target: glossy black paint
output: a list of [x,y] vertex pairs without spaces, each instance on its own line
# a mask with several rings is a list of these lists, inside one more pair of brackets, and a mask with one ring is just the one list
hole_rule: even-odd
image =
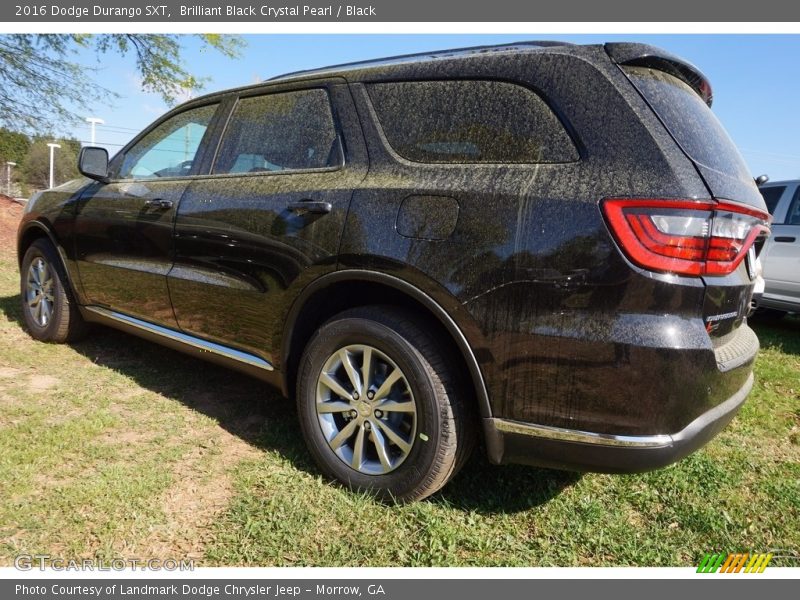
[[[714,179],[688,158],[603,46],[518,46],[450,52],[300,74],[195,100],[165,116],[212,101],[222,103],[190,176],[159,181],[77,181],[46,192],[30,203],[20,230],[21,252],[36,231],[51,236],[60,248],[79,303],[104,306],[261,356],[277,368],[267,379],[289,391],[301,325],[322,318],[312,312],[365,301],[355,293],[349,298],[341,283],[369,281],[371,301],[384,286],[391,301],[414,300],[439,322],[473,382],[483,416],[600,433],[635,435],[675,433],[741,390],[751,373],[754,354],[735,370],[720,371],[716,353],[740,330],[753,287],[744,265],[733,275],[703,279],[652,273],[631,265],[616,246],[600,213],[599,202],[606,197],[707,198],[724,193],[726,198],[757,204],[748,182]],[[488,79],[511,82],[535,91],[553,112],[574,145],[577,160],[545,164],[421,164],[404,159],[389,144],[367,89],[372,82]],[[312,171],[211,175],[214,155],[238,96],[323,87],[330,93],[343,159],[339,166]],[[330,202],[329,214],[298,213],[289,207],[301,201]],[[706,332],[706,317],[735,311],[712,336]],[[674,57],[663,55],[678,76],[703,78]],[[631,46],[616,49],[620,56],[655,55],[656,49]],[[144,203],[153,197],[172,200],[172,208],[150,210]],[[137,142],[137,138],[111,162],[111,172]],[[327,288],[345,296],[320,302]]]

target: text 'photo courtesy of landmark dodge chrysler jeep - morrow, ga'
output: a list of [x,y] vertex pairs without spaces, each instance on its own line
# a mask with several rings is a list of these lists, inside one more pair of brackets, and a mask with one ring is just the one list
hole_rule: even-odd
[[758,253],[769,233],[769,214],[745,163],[711,110],[711,85],[696,67],[657,48],[638,44],[577,45],[532,42],[397,57],[290,74],[263,83],[207,95],[173,109],[130,142],[111,161],[103,148],[83,147],[79,166],[85,177],[39,194],[28,203],[18,236],[23,316],[33,337],[47,342],[75,341],[91,322],[108,325],[226,365],[267,381],[297,402],[300,425],[310,452],[325,475],[388,500],[412,501],[441,489],[481,440],[491,462],[630,473],[662,467],[701,447],[733,417],[751,389],[758,340],[747,324]]

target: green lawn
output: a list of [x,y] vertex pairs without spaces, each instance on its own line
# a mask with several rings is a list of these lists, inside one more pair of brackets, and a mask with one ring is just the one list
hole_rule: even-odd
[[393,508],[327,483],[319,475],[304,448],[293,406],[261,383],[111,330],[99,329],[86,341],[69,347],[35,343],[21,329],[16,264],[7,251],[0,255],[0,564],[9,565],[16,554],[42,552],[63,557],[189,557],[208,565],[522,565],[693,565],[707,551],[800,550],[800,319],[757,328],[762,344],[754,393],[734,423],[705,449],[669,469],[636,476],[582,475],[517,466],[493,467],[478,453],[451,484],[427,501]]

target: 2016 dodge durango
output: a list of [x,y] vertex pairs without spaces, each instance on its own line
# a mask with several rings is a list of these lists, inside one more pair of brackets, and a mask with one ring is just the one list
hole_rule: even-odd
[[104,148],[83,147],[79,163],[84,177],[37,195],[28,204],[18,235],[23,313],[31,336],[50,343],[77,340],[92,322],[112,326],[234,368],[271,383],[297,402],[300,426],[311,453],[326,476],[397,502],[423,498],[445,485],[480,440],[492,463],[518,462],[570,469],[627,472],[656,468],[677,460],[709,441],[734,415],[752,387],[758,340],[745,321],[752,297],[757,256],[770,230],[766,206],[740,155],[711,110],[711,85],[697,67],[660,49],[638,44],[575,45],[531,42],[397,57],[285,75],[267,82],[196,98],[161,117],[110,160]]

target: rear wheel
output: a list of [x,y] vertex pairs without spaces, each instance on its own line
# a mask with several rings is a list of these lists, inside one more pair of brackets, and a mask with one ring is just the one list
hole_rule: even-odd
[[65,271],[55,248],[49,240],[39,239],[32,243],[24,255],[21,267],[21,296],[23,317],[30,334],[37,340],[56,343],[75,341],[84,335],[87,327],[78,310],[77,305],[72,298],[69,290]]
[[474,425],[466,395],[458,389],[455,369],[446,351],[412,314],[392,307],[363,307],[341,313],[326,323],[309,342],[302,358],[298,376],[298,408],[304,436],[312,454],[324,473],[355,489],[366,490],[386,500],[411,501],[426,497],[441,488],[463,463],[475,440]]

